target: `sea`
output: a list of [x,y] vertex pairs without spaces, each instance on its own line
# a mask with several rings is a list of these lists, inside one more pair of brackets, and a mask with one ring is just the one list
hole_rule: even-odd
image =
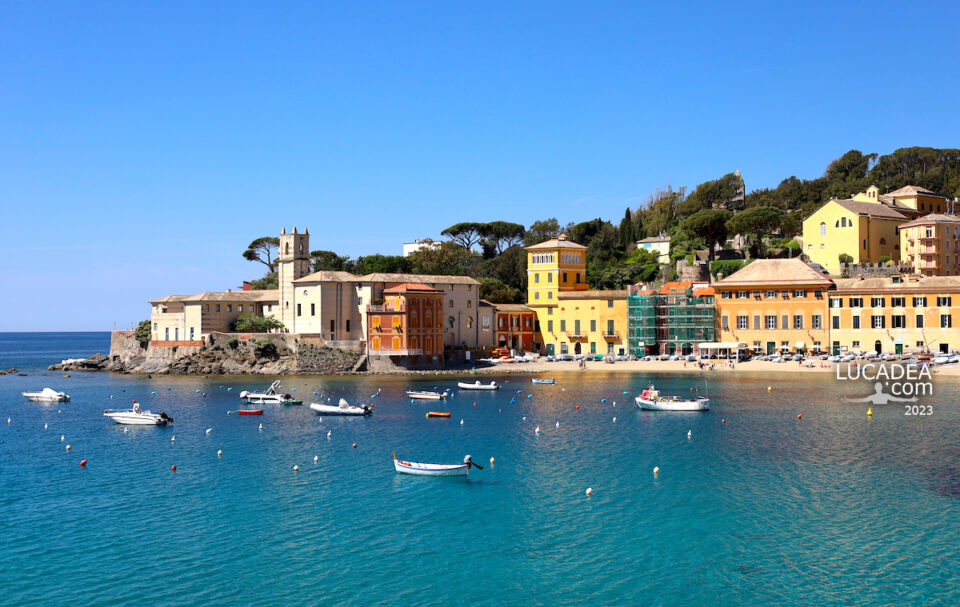
[[[845,401],[872,392],[872,383],[837,380],[832,374],[709,372],[678,374],[609,370],[552,372],[556,385],[532,385],[529,376],[491,376],[502,388],[494,393],[457,390],[457,376],[288,376],[279,379],[305,401],[374,403],[374,415],[362,419],[320,416],[303,406],[268,406],[261,417],[236,415],[240,391],[265,388],[275,377],[133,376],[44,370],[52,362],[109,350],[109,333],[0,333],[0,368],[21,370],[0,379],[0,605],[825,605],[960,605],[960,381],[933,375],[928,415],[910,414],[909,405]],[[667,394],[707,393],[713,405],[706,413],[644,412],[632,400],[650,382]],[[457,464],[468,454],[484,467],[465,478],[427,478],[396,474],[392,454],[405,460]],[[122,427],[102,416],[103,409],[129,407],[133,401],[176,418],[170,427]],[[46,387],[70,393],[70,403],[28,403],[19,393]],[[404,393],[408,388],[452,390],[447,402],[409,400]],[[449,419],[426,418],[429,410],[450,411]]]

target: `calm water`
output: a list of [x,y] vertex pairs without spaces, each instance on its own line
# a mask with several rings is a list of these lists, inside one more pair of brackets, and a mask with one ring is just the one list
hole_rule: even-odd
[[[454,386],[454,380],[411,381],[404,378],[284,378],[309,402],[314,391],[365,403],[380,388],[372,418],[319,418],[306,407],[268,407],[261,418],[225,414],[238,407],[238,391],[267,385],[271,378],[142,378],[76,373],[70,378],[31,369],[26,377],[0,376],[0,603],[108,605],[289,604],[703,604],[960,604],[960,405],[960,382],[936,377],[932,417],[905,417],[901,405],[878,406],[869,420],[864,406],[842,403],[841,393],[870,393],[869,386],[848,386],[822,376],[710,378],[714,410],[705,414],[641,413],[621,392],[635,393],[653,379],[667,392],[689,391],[693,376],[559,373],[557,386],[532,386],[527,378],[505,378],[499,393],[459,393],[446,404],[411,404],[404,389]],[[34,369],[67,357],[106,349],[106,334],[14,335],[0,335],[0,365]],[[486,466],[466,480],[397,476],[391,464],[392,451],[405,458],[457,463],[467,452]],[[170,428],[115,427],[99,414],[105,408],[126,405],[134,398],[177,419]],[[46,387],[68,391],[74,400],[61,406],[25,403],[18,392]],[[452,419],[425,419],[425,410],[449,409]]]

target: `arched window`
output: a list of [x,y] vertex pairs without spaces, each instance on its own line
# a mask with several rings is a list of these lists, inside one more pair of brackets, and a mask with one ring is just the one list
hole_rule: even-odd
[[468,316],[467,319],[467,327],[468,329],[473,327],[473,324],[474,320],[472,316]]
[[826,223],[821,221],[820,226],[820,235],[825,237],[826,233]]
[[840,226],[841,225],[839,219],[835,224],[835,228],[839,228]]
[[886,245],[886,241],[885,238],[881,237],[879,241],[879,244],[882,245]]
[[455,323],[455,319],[453,316],[449,316],[448,318],[448,322],[449,328],[453,328]]

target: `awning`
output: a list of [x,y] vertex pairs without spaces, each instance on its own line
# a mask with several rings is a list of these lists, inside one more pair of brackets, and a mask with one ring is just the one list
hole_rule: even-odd
[[787,345],[782,345],[778,347],[780,348],[778,349],[783,350],[788,350],[791,348]]
[[748,345],[744,342],[705,342],[697,344],[699,349],[745,349]]
[[893,343],[898,344],[903,344],[904,342],[904,341],[900,339],[897,339],[893,341],[895,342]]
[[795,343],[795,348],[800,349],[806,348],[805,347],[805,343],[801,341],[799,341]]

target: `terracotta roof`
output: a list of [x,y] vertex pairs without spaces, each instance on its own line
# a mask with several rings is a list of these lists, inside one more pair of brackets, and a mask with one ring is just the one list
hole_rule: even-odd
[[527,250],[551,249],[564,248],[570,249],[585,250],[587,247],[566,239],[564,235],[560,237],[552,239],[533,245],[526,247]]
[[495,303],[491,305],[493,305],[498,312],[533,312],[532,309],[523,304],[505,304]]
[[905,276],[901,277],[901,282],[895,284],[890,276],[885,277],[873,277],[861,279],[857,278],[844,278],[834,279],[838,293],[848,294],[864,291],[909,293],[914,292],[941,292],[960,291],[960,276],[933,276],[929,277]]
[[161,303],[181,302],[191,296],[181,295],[169,295],[158,299],[152,300],[151,299],[148,303],[154,304]]
[[479,299],[478,306],[479,307],[487,307],[496,308],[497,304],[494,304],[484,299]]
[[441,293],[442,291],[421,283],[403,283],[384,290],[384,293],[416,292],[433,293]]
[[920,194],[938,197],[943,197],[927,189],[919,186],[908,185],[891,192],[887,193],[886,196],[896,197],[897,196],[910,196]]
[[659,291],[661,294],[684,293],[693,286],[693,282],[666,282]]
[[242,291],[220,292],[206,292],[184,298],[182,301],[187,302],[212,302],[216,301],[239,302],[271,302],[279,300],[279,290],[274,289],[270,290],[256,290]]
[[714,287],[782,285],[820,285],[827,286],[833,283],[829,278],[798,258],[789,259],[758,259],[748,264],[728,277],[714,283]]
[[693,296],[696,297],[711,295],[715,295],[715,290],[711,287],[697,287],[693,289]]
[[899,228],[909,227],[934,223],[960,223],[960,216],[955,215],[937,214],[927,214],[929,215],[922,216],[909,222],[900,225]]
[[319,271],[292,281],[295,283],[304,282],[355,282],[359,281],[359,277],[348,272],[342,271]]
[[468,276],[448,275],[433,275],[411,274],[389,273],[372,273],[359,277],[357,280],[361,282],[370,283],[376,282],[391,283],[405,283],[409,282],[429,285],[444,284],[458,284],[479,285],[480,283],[474,279]]
[[558,293],[558,299],[619,299],[626,298],[628,294],[628,290],[585,290],[581,291],[562,291]]
[[[850,199],[833,199],[829,202],[834,202],[846,209],[858,215],[887,219],[902,220],[906,220],[907,216],[886,204],[858,201]],[[904,210],[910,211],[913,210],[905,207]]]

